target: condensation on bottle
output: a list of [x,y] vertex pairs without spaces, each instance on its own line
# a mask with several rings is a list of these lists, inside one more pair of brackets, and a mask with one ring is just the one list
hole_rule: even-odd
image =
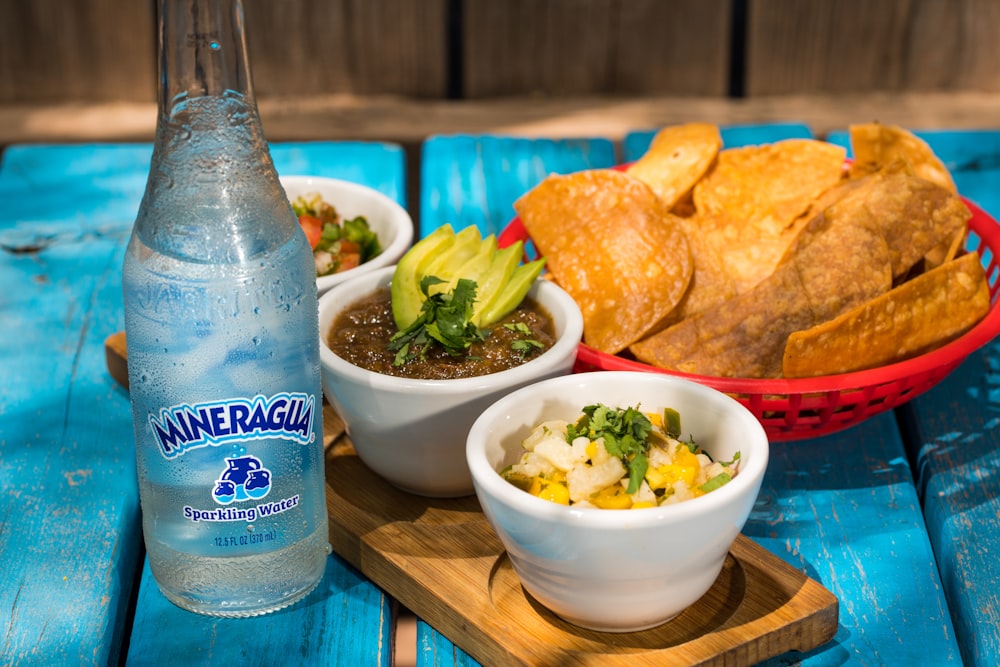
[[150,567],[159,588],[170,601],[190,611],[219,616],[252,616],[280,609],[306,596],[322,578],[330,552],[325,497],[317,297],[312,253],[282,189],[265,140],[252,88],[240,0],[159,0],[158,9],[160,83],[156,137],[147,184],[128,245],[123,268],[123,293],[129,376],[144,538]]

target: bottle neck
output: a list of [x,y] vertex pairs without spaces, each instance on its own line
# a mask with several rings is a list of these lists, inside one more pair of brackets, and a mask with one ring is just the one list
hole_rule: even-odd
[[150,175],[136,221],[135,231],[149,247],[162,247],[169,237],[172,255],[206,261],[229,261],[245,252],[250,243],[258,253],[282,244],[294,233],[302,234],[280,183],[264,135],[252,88],[243,24],[242,0],[158,0],[160,85],[158,118]]
[[158,0],[159,60],[159,91],[158,98],[161,117],[170,118],[174,109],[192,99],[202,97],[239,97],[249,107],[256,108],[248,60],[241,0]]

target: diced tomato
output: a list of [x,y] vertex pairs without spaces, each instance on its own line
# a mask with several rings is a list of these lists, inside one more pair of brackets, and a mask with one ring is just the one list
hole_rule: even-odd
[[335,272],[342,272],[356,267],[360,265],[361,261],[360,253],[346,253],[341,255],[338,267]]
[[342,254],[360,254],[361,248],[359,243],[346,239],[340,239],[340,250]]
[[315,249],[321,238],[323,227],[323,222],[317,217],[310,215],[299,216],[299,223],[306,235],[311,247]]

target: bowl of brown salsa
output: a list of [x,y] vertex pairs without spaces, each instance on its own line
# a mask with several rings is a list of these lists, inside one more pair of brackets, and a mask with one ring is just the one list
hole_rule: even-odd
[[[388,267],[339,284],[320,298],[320,347],[324,395],[343,419],[356,452],[367,466],[401,490],[432,497],[459,497],[474,493],[464,451],[468,429],[483,410],[508,392],[547,378],[571,373],[582,334],[582,315],[574,300],[560,287],[544,278],[536,279],[519,306],[496,322],[475,332],[469,345],[460,355],[419,335],[401,336],[393,317],[391,287],[396,267]],[[442,315],[439,326],[447,332],[448,324]]]

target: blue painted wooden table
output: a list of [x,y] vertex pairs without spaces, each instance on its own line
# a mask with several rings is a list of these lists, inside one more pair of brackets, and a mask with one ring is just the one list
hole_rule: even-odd
[[[148,173],[151,145],[81,146],[13,146],[4,152],[0,169],[0,445],[0,665],[199,665],[308,665],[331,664],[390,665],[392,653],[391,603],[383,592],[334,554],[321,584],[304,602],[270,616],[241,620],[204,617],[175,608],[157,591],[143,557],[128,394],[111,379],[104,362],[103,339],[123,328],[120,272],[124,250]],[[405,204],[404,154],[393,145],[304,143],[275,145],[272,153],[279,173],[334,176],[371,185]]]
[[[204,618],[172,607],[156,590],[143,559],[128,397],[107,373],[102,345],[106,336],[122,328],[120,269],[124,249],[148,170],[149,145],[12,146],[0,163],[0,539],[0,664],[132,664],[389,665],[392,660],[392,603],[382,591],[335,554],[322,584],[307,600],[277,614],[242,620]],[[1000,355],[993,343],[969,359],[941,385],[906,406],[829,437],[775,445],[759,502],[743,533],[831,590],[840,600],[840,625],[834,640],[810,653],[781,655],[769,664],[841,665],[994,664],[1000,648],[997,551],[1000,547],[1000,374]],[[605,138],[554,140],[471,136],[433,137],[423,145],[421,174],[405,174],[402,150],[392,145],[317,142],[273,145],[278,172],[336,176],[373,185],[405,204],[406,178],[420,178],[419,231],[422,235],[444,222],[498,233],[513,215],[512,201],[549,173],[606,166],[641,155],[653,134],[642,128],[617,147]],[[926,135],[954,172],[961,191],[996,216],[1000,213],[1000,133],[938,133]],[[418,624],[418,663],[426,667],[477,664],[456,645],[422,622]],[[793,124],[723,128],[727,147],[811,134],[806,126]]]

